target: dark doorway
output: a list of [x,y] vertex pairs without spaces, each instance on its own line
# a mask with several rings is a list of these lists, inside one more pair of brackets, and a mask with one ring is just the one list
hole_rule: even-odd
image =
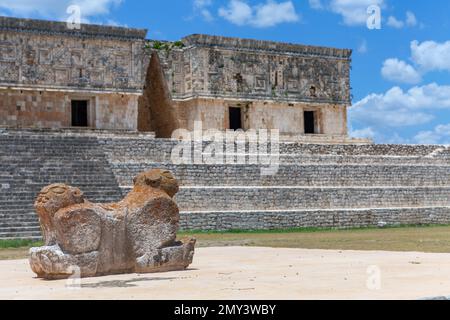
[[242,126],[241,108],[231,107],[229,109],[229,113],[230,129],[232,130],[236,130],[243,129]]
[[304,114],[304,120],[305,134],[315,134],[316,132],[315,122],[316,118],[315,113],[314,111],[305,111]]
[[75,127],[88,127],[88,101],[82,100],[72,100],[71,104],[72,114],[72,126]]

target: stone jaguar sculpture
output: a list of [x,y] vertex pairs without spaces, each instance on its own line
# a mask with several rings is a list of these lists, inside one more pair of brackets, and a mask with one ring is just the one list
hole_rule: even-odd
[[110,204],[95,204],[86,200],[81,190],[61,184],[50,185],[41,191],[35,203],[35,208],[40,220],[45,246],[30,249],[30,264],[33,271],[39,278],[52,279],[63,279],[71,276],[76,269],[82,277],[88,277],[126,273],[147,273],[184,270],[192,263],[196,239],[183,242],[176,241],[176,234],[179,228],[179,210],[173,198],[179,189],[178,182],[168,170],[152,170],[137,176],[134,180],[134,188],[121,202]]

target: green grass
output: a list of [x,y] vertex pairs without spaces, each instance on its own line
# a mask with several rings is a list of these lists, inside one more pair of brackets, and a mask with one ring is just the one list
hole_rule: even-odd
[[[389,251],[410,252],[450,253],[450,225],[444,226],[430,225],[426,226],[403,226],[384,228],[336,229],[306,228],[279,230],[241,230],[219,231],[192,231],[179,233],[179,239],[194,237],[198,240],[198,247],[244,246],[253,247],[293,248],[310,249],[339,250]],[[27,257],[29,248],[43,245],[42,243],[25,240],[9,240],[0,242],[0,260],[11,259],[23,259]]]
[[31,240],[24,240],[19,239],[15,240],[0,240],[0,249],[8,249],[27,248],[37,246],[42,246],[42,242]]
[[344,230],[311,228],[286,230],[256,231],[235,230],[224,232],[186,232],[180,233],[179,238],[193,237],[197,239],[199,247],[225,246],[251,246],[264,247],[287,248],[318,249],[332,250],[403,251],[410,251],[441,253],[450,253],[450,226],[441,226],[431,225],[429,226],[402,226],[387,228],[371,228],[349,229]]
[[178,232],[180,233],[178,234],[187,236],[192,235],[209,235],[232,234],[278,234],[301,233],[334,232],[338,231],[343,232],[359,231],[370,230],[378,230],[401,229],[410,229],[414,228],[419,229],[428,228],[426,229],[435,228],[450,227],[450,225],[431,225],[406,225],[388,226],[383,228],[375,227],[346,228],[319,228],[315,227],[297,228],[278,229],[264,230],[253,230],[237,229],[218,231],[212,231],[194,230]]

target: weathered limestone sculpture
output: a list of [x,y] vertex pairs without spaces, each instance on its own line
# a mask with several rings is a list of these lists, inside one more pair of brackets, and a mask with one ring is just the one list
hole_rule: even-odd
[[63,279],[72,276],[73,272],[79,271],[81,277],[88,277],[126,273],[147,273],[184,270],[192,263],[194,253],[195,239],[184,242],[175,241],[179,225],[179,210],[173,199],[179,188],[178,182],[169,171],[162,170],[154,170],[141,174],[134,179],[134,188],[121,202],[105,205],[92,203],[84,199],[83,193],[79,189],[60,184],[54,184],[43,189],[36,200],[35,207],[39,217],[45,243],[44,247],[30,249],[30,266],[39,278],[52,279]]

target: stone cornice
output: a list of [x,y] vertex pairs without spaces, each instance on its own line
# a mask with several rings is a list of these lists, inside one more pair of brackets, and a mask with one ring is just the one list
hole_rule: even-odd
[[241,95],[223,94],[217,95],[205,93],[200,94],[188,94],[182,95],[172,94],[172,99],[175,101],[185,101],[199,99],[217,99],[224,100],[247,101],[261,101],[283,103],[305,103],[321,105],[322,104],[326,104],[343,105],[350,106],[352,101],[341,101],[329,99],[312,98],[300,97],[270,97],[266,95]]
[[258,52],[263,51],[291,55],[299,55],[306,56],[330,58],[351,60],[352,50],[348,49],[341,49],[325,47],[311,46],[287,43],[249,39],[235,38],[198,34],[195,34],[183,38],[183,44],[189,47],[217,47],[226,49],[239,50],[254,51]]
[[139,40],[144,40],[147,34],[147,29],[136,29],[120,27],[88,24],[81,24],[80,29],[70,30],[65,22],[61,22],[40,20],[5,17],[0,17],[0,31],[21,32],[37,33],[41,34],[56,35],[63,35],[79,37],[104,38],[112,38],[130,41]]

